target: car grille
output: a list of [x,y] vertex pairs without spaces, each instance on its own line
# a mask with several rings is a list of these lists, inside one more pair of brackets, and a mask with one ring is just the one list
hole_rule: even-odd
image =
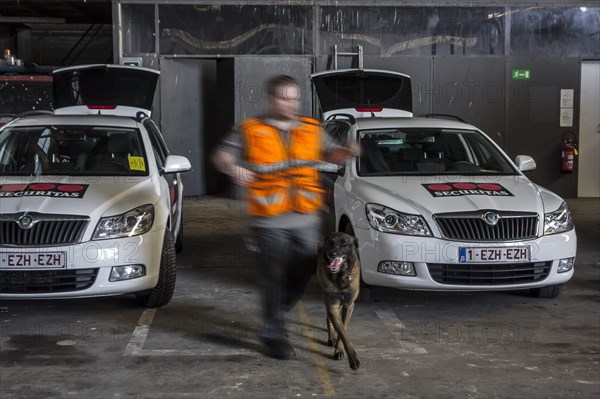
[[[61,215],[55,215],[34,213],[9,214],[0,215],[0,245],[17,245],[21,246],[34,245],[61,245],[77,243],[81,241],[84,232],[89,222],[89,218],[85,216]],[[33,222],[29,228],[24,228],[19,224],[19,220],[25,215],[31,217]]]
[[538,224],[538,215],[535,213],[511,212],[499,212],[489,211],[496,214],[499,218],[496,225],[492,226],[485,221],[483,217],[488,211],[480,211],[479,212],[457,213],[435,214],[434,218],[444,238],[455,240],[474,241],[508,241],[535,238]]
[[428,264],[427,266],[432,279],[438,283],[450,285],[464,285],[497,286],[515,284],[522,284],[541,281],[545,279],[549,274],[552,262],[547,262],[526,263],[510,264]]
[[0,293],[6,294],[11,293],[23,294],[72,292],[87,289],[93,285],[98,273],[98,268],[86,269],[31,271],[0,271]]

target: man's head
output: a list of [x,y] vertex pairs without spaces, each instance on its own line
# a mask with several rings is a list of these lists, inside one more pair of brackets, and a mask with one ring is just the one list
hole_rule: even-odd
[[293,118],[298,114],[300,95],[300,89],[298,83],[293,77],[286,75],[276,75],[267,82],[268,98],[271,116],[276,119],[283,120],[288,120]]

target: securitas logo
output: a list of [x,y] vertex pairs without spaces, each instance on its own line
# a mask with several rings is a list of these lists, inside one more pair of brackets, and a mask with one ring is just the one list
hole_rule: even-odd
[[36,197],[38,196],[62,198],[83,198],[84,195],[89,185],[85,184],[63,184],[41,183],[36,183],[34,184],[12,184],[0,185],[0,198]]
[[440,184],[423,184],[423,187],[434,197],[449,197],[471,195],[500,196],[514,196],[509,191],[500,184],[490,183],[474,183],[456,182],[458,183]]

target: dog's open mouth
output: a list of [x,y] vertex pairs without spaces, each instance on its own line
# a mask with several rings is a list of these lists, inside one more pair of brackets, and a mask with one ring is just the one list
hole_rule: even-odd
[[346,259],[346,257],[345,256],[333,257],[333,258],[328,256],[329,262],[330,262],[328,266],[330,272],[335,273],[339,272],[342,266]]

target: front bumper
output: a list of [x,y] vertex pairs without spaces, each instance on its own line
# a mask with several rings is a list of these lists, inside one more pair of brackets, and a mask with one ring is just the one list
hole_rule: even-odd
[[[0,255],[13,254],[66,253],[66,265],[62,268],[26,267],[22,266],[0,267],[0,298],[11,299],[41,299],[87,297],[117,295],[147,290],[157,286],[164,233],[164,229],[149,232],[143,235],[125,238],[84,242],[75,245],[44,247],[0,247]],[[126,265],[144,265],[146,274],[136,279],[110,282],[109,280],[112,267]]]
[[[566,283],[573,275],[574,269],[559,274],[557,270],[560,259],[575,258],[577,245],[575,230],[563,233],[520,242],[490,242],[480,243],[452,241],[429,237],[415,237],[383,233],[370,229],[355,228],[355,233],[358,238],[363,280],[368,284],[403,289],[452,291],[482,291],[513,290],[535,288]],[[542,276],[510,282],[501,280],[483,279],[484,283],[478,283],[476,279],[467,283],[456,280],[440,278],[440,273],[455,275],[463,275],[468,272],[464,267],[478,268],[477,264],[459,263],[459,247],[508,247],[525,245],[530,247],[530,265],[532,270],[547,270]],[[413,263],[416,276],[404,276],[377,272],[377,265],[383,261],[401,261]],[[495,269],[511,269],[511,263],[482,263],[477,271],[487,268],[492,277],[495,273]],[[515,263],[515,270],[526,265]]]

